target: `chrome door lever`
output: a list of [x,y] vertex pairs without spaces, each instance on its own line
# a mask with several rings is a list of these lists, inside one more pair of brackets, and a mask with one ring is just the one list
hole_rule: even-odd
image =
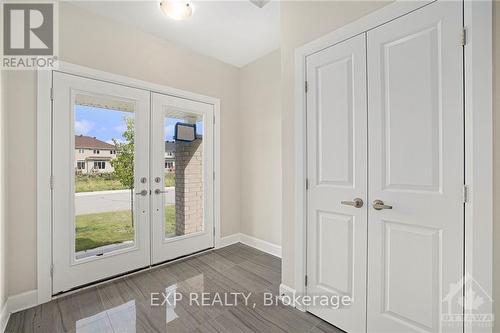
[[378,200],[374,200],[372,205],[375,210],[392,209],[393,207],[389,205],[385,205],[383,201],[376,199]]
[[361,208],[363,205],[363,200],[360,198],[356,198],[352,201],[341,201],[341,204],[344,205],[352,206],[356,208]]
[[134,193],[137,195],[146,196],[147,196],[148,192],[147,190],[143,190],[139,192]]
[[156,195],[164,193],[168,193],[168,191],[164,191],[163,189],[163,191],[159,189],[156,189],[155,192],[155,194],[158,194]]

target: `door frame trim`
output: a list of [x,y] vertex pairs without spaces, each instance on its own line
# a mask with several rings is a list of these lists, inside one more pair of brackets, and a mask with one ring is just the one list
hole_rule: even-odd
[[214,241],[214,247],[218,248],[220,244],[220,139],[220,99],[175,88],[163,85],[148,82],[87,67],[59,61],[57,70],[37,70],[37,118],[36,122],[37,136],[36,150],[37,154],[36,176],[37,188],[36,192],[37,200],[36,216],[37,224],[37,300],[39,305],[53,299],[51,270],[52,260],[52,212],[51,187],[52,107],[51,93],[53,72],[55,71],[130,87],[200,102],[213,105],[215,118],[214,131],[214,170],[215,174],[214,187],[214,226],[215,230]]
[[[493,296],[493,251],[492,231],[493,221],[493,186],[492,77],[492,1],[464,0],[464,26],[466,30],[466,45],[464,50],[465,110],[465,182],[471,189],[468,202],[465,206],[465,271],[470,273],[481,285],[489,295]],[[295,148],[294,168],[295,192],[294,196],[295,212],[293,229],[295,254],[291,261],[294,266],[294,282],[282,278],[287,285],[294,285],[296,292],[303,295],[306,291],[305,283],[306,265],[306,223],[307,219],[306,188],[306,95],[304,87],[306,75],[306,60],[308,56],[423,7],[435,1],[413,2],[397,1],[300,47],[295,50],[295,108],[294,112]],[[473,327],[466,326],[466,332],[473,332]],[[303,311],[307,310],[299,307]]]

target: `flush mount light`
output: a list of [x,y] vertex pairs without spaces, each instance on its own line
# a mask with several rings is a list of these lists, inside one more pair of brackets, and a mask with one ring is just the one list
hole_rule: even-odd
[[193,12],[193,7],[191,3],[187,1],[175,0],[162,0],[160,3],[160,7],[163,13],[169,17],[175,20],[183,20],[188,18],[192,16]]
[[250,2],[259,8],[263,8],[267,3],[269,3],[270,0],[249,0]]

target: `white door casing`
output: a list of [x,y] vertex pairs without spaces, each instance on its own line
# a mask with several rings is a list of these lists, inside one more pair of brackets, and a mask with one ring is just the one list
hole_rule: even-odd
[[[318,304],[308,307],[308,311],[349,332],[361,332],[365,330],[366,297],[367,197],[367,139],[366,64],[365,33],[307,57],[307,79],[309,92],[307,96],[307,168],[309,189],[307,193],[308,205],[307,228],[307,295],[350,296],[352,305],[332,309]],[[359,208],[340,203],[344,201],[352,201],[356,198],[363,199],[364,205]]]
[[[213,247],[214,247],[214,105],[162,94],[152,93],[151,126],[151,199],[152,219],[151,234],[152,264],[159,263]],[[173,113],[198,115],[196,116],[203,118],[203,140],[202,169],[203,193],[199,195],[203,196],[203,231],[169,238],[165,237],[164,223],[165,219],[165,205],[163,193],[155,194],[156,190],[164,191],[164,174],[165,170],[164,161],[165,157],[164,120],[166,116]],[[185,175],[185,181],[189,183],[189,178],[194,175]],[[153,181],[158,177],[162,180],[159,184]]]
[[149,190],[147,183],[142,183],[138,180],[143,177],[149,178],[149,125],[150,95],[148,91],[62,73],[54,71],[53,78],[54,104],[53,111],[52,170],[53,177],[53,268],[53,295],[76,287],[143,267],[147,267],[150,263],[149,196],[135,196],[134,207],[135,242],[133,246],[95,256],[77,260],[75,256],[75,229],[74,225],[75,213],[75,185],[74,170],[75,152],[74,109],[76,94],[81,94],[108,98],[134,104],[135,132],[135,191]]
[[[459,283],[463,275],[464,227],[463,185],[464,179],[464,141],[462,51],[461,37],[462,29],[462,2],[439,1],[367,32],[368,96],[369,188],[368,239],[368,285],[367,328],[369,332],[462,332],[462,322],[442,322],[442,315],[448,312],[446,300],[451,284]],[[370,206],[377,198],[393,209],[376,210]],[[460,306],[451,311],[460,313]]]

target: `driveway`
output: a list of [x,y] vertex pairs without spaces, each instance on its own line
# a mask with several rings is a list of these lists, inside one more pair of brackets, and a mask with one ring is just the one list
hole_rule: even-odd
[[[114,191],[84,192],[75,194],[75,214],[77,215],[125,210],[130,209],[130,190],[116,190]],[[166,204],[175,204],[175,187],[169,187],[164,189],[168,192],[164,194]]]

